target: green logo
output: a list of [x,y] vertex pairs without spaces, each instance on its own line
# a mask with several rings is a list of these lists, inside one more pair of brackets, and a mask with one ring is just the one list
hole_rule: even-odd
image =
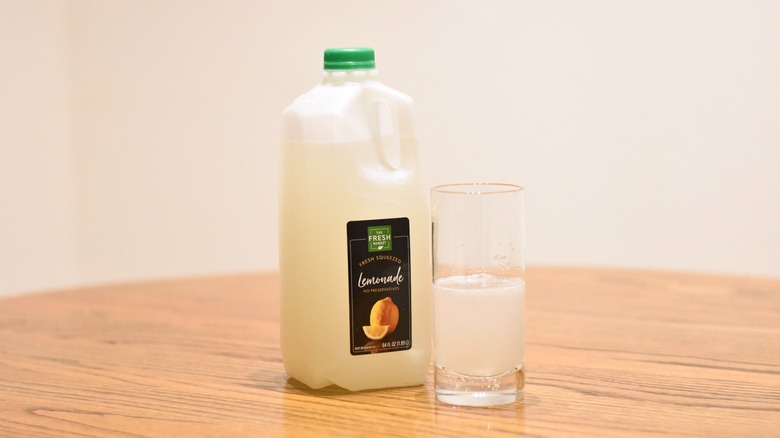
[[368,251],[371,252],[388,251],[392,250],[392,239],[391,226],[389,225],[368,227]]

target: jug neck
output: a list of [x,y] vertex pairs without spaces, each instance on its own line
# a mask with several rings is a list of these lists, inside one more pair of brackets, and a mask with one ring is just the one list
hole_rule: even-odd
[[323,70],[323,84],[337,85],[354,84],[377,80],[378,73],[376,69],[354,69],[350,70]]

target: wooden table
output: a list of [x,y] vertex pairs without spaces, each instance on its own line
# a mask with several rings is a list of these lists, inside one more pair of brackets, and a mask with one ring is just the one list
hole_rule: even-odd
[[526,398],[519,404],[487,408],[452,407],[435,402],[430,377],[424,386],[354,393],[333,387],[314,392],[285,376],[279,350],[279,292],[276,274],[189,279],[96,287],[0,300],[0,436],[50,437],[243,436],[475,436],[525,433],[530,436],[588,435],[605,436],[669,435],[674,436],[780,436],[780,280],[617,270],[538,268],[528,270],[526,360],[527,371]]

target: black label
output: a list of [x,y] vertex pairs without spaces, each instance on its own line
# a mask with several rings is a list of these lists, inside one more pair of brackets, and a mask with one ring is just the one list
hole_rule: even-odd
[[349,282],[350,340],[350,351],[352,355],[408,350],[411,346],[411,287],[409,218],[395,218],[378,220],[352,221],[347,223]]

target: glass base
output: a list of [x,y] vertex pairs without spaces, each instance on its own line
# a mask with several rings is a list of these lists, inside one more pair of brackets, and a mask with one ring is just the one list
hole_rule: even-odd
[[444,403],[463,406],[488,406],[513,403],[524,398],[524,370],[522,366],[500,375],[486,377],[462,375],[437,365],[434,372],[434,387],[437,400]]

